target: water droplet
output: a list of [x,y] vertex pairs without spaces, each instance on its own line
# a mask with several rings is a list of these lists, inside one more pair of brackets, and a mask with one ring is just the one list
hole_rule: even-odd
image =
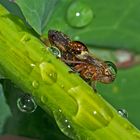
[[40,68],[41,76],[43,80],[44,81],[48,84],[52,84],[56,82],[57,80],[57,75],[55,67],[50,63],[46,62],[42,62],[39,66]]
[[35,79],[32,83],[32,85],[34,88],[38,88],[39,84]]
[[19,99],[18,97],[17,104],[17,106],[20,111],[22,112],[31,113],[35,111],[37,107],[37,106],[34,100],[29,94],[24,94],[26,95],[22,95]]
[[64,85],[63,84],[59,87],[64,88]]
[[61,57],[61,53],[59,49],[56,47],[48,47],[48,49],[51,53],[57,57],[61,58],[59,57]]
[[[20,41],[23,43],[25,43],[31,40],[31,37],[28,35],[24,34],[21,38]],[[12,1],[14,0],[10,0]]]
[[95,116],[97,113],[97,111],[94,110],[93,113]]
[[74,129],[71,124],[71,122],[67,119],[66,118],[61,109],[57,109],[59,110],[53,112],[55,120],[56,120],[56,122],[60,129],[64,134],[72,139],[74,139],[76,134],[75,133]]
[[128,118],[128,112],[124,109],[119,109],[118,112],[118,114],[125,118]]
[[67,19],[69,24],[74,27],[83,27],[87,25],[92,21],[93,17],[93,12],[91,8],[86,4],[79,1],[75,1],[77,2],[72,3],[68,9],[67,14]]
[[113,75],[116,76],[117,72],[117,68],[115,64],[110,61],[105,61],[105,62],[108,66],[108,68]]
[[34,63],[31,63],[30,65],[32,68],[36,66]]

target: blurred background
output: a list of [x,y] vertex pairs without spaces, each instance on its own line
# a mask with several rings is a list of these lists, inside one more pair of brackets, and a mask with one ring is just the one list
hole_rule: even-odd
[[[33,28],[36,33],[47,37],[47,33],[49,29],[54,29],[59,30],[70,36],[74,40],[80,41],[87,45],[93,55],[103,60],[113,61],[116,64],[118,71],[116,80],[111,84],[106,85],[97,83],[97,91],[113,106],[119,111],[121,111],[136,127],[140,129],[140,112],[138,108],[140,107],[140,17],[139,0],[100,0],[55,0],[19,0],[15,1],[9,0],[0,0],[0,3],[8,9],[12,14],[21,18],[29,28]],[[48,138],[59,140],[59,139],[68,140],[59,130],[57,126],[52,119],[42,110],[39,107],[30,113],[18,109],[17,101],[23,93],[21,90],[16,87],[13,83],[1,76],[0,75],[1,80],[0,91],[0,135],[7,134],[18,135],[43,139]]]

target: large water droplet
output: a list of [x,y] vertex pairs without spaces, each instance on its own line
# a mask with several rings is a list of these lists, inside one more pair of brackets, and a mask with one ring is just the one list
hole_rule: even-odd
[[31,113],[35,111],[37,107],[37,106],[34,100],[29,94],[24,94],[26,95],[22,95],[19,99],[18,97],[17,104],[17,106],[20,111],[22,112]]
[[48,49],[51,53],[57,57],[61,58],[59,57],[61,57],[61,53],[59,49],[56,47],[48,47]]
[[128,118],[128,112],[124,109],[119,109],[118,111],[119,115],[120,115],[125,118]]
[[56,120],[56,122],[60,129],[64,134],[72,139],[74,139],[76,134],[75,133],[74,129],[71,124],[71,123],[64,115],[61,109],[57,109],[59,110],[53,112],[55,120]]
[[52,84],[56,82],[57,80],[57,75],[55,67],[50,63],[46,62],[42,62],[39,66],[40,68],[41,76],[43,80],[44,81],[48,84]]
[[92,21],[93,17],[93,12],[91,8],[86,4],[79,1],[74,1],[76,2],[72,3],[68,9],[67,14],[67,19],[69,24],[74,27],[83,27],[87,25]]

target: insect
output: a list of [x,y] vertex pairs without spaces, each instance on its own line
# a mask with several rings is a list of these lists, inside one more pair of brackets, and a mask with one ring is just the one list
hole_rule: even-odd
[[62,59],[65,63],[66,61],[66,64],[71,65],[75,64],[79,60],[77,56],[81,54],[83,52],[88,52],[88,50],[86,46],[82,43],[78,41],[72,41],[68,36],[61,32],[54,30],[50,30],[49,29],[48,34],[49,41],[51,45],[56,47],[60,50],[61,54],[61,61]]
[[94,90],[96,90],[95,85],[96,81],[98,81],[105,84],[111,83],[115,80],[116,76],[117,70],[116,66],[111,62],[109,61],[104,61],[97,58],[91,55],[85,44],[79,41],[73,41],[65,34],[59,31],[53,30],[49,30],[48,34],[48,38],[51,45],[56,47],[60,50],[61,54],[61,58],[60,59],[64,62],[69,66],[70,66],[73,71],[73,72],[77,72],[79,73],[81,78],[82,78],[93,87]]

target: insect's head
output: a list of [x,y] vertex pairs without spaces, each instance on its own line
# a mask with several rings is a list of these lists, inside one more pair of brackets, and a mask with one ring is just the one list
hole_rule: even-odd
[[56,47],[61,51],[59,52],[63,52],[67,51],[67,47],[70,41],[69,37],[63,33],[59,31],[53,30],[49,30],[48,33],[48,37],[50,44]]
[[113,82],[115,80],[117,72],[117,68],[116,68],[115,64],[109,61],[106,61],[104,62],[106,65],[103,72],[103,76],[100,80],[100,82],[107,84]]

